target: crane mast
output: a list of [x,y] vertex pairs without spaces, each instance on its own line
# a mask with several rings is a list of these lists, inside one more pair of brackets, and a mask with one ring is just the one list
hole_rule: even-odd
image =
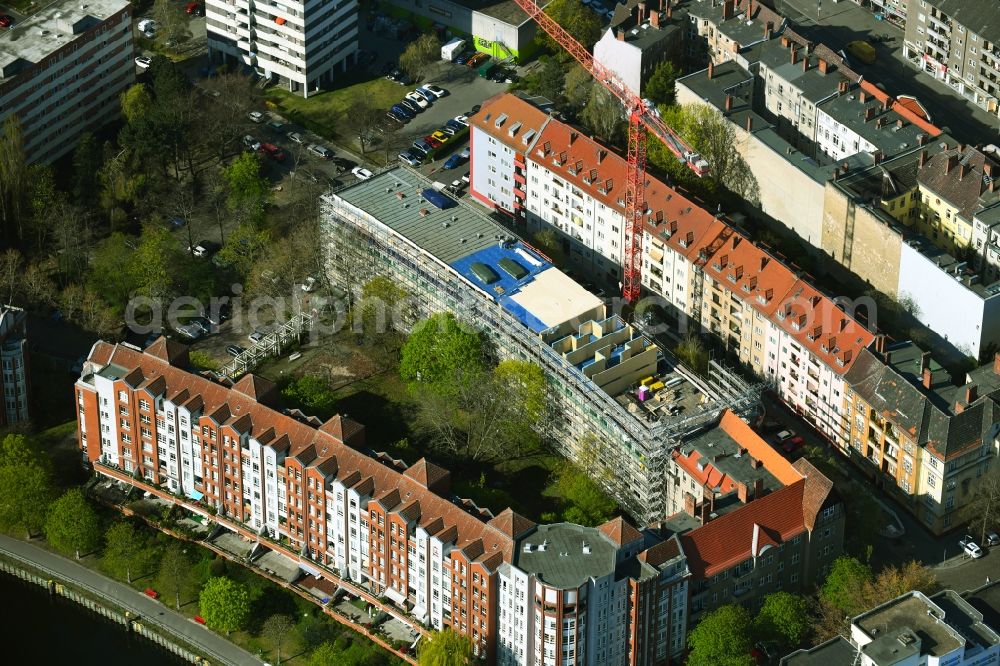
[[532,0],[515,0],[516,4],[600,83],[622,103],[629,125],[628,136],[627,173],[625,187],[625,229],[622,292],[626,301],[634,303],[640,296],[643,229],[642,219],[646,209],[644,197],[647,144],[647,132],[653,134],[679,159],[701,177],[709,172],[709,164],[690,148],[678,134],[661,120],[655,108],[626,86],[616,74],[596,61],[591,53],[571,36],[565,29],[549,16]]

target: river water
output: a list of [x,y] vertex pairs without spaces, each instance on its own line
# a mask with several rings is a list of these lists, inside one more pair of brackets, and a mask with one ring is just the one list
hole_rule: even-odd
[[145,639],[130,634],[121,626],[110,621],[63,597],[51,595],[43,588],[0,572],[0,596],[4,609],[0,635],[4,637],[1,661],[5,664],[65,664],[75,666],[136,666],[176,666],[185,662]]

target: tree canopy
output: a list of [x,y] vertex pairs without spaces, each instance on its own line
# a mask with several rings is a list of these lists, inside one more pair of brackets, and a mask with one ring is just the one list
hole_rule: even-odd
[[417,79],[424,74],[429,65],[440,59],[441,49],[440,43],[434,33],[422,33],[416,40],[409,43],[399,58],[399,64],[401,69],[412,78]]
[[870,567],[853,557],[845,556],[840,556],[834,562],[819,592],[820,599],[832,605],[845,615],[854,616],[867,609],[864,590],[871,584],[873,577]]
[[675,82],[682,72],[670,61],[664,61],[659,63],[646,82],[643,93],[644,97],[659,105],[671,106],[675,99]]
[[596,526],[602,524],[612,518],[619,507],[591,477],[587,472],[571,464],[564,464],[558,473],[554,488],[563,499],[565,506],[562,516],[563,520],[587,526]]
[[243,628],[250,616],[251,604],[249,592],[244,586],[226,577],[215,577],[208,580],[200,593],[199,602],[200,613],[209,627],[228,634]]
[[192,565],[186,554],[182,545],[176,541],[169,544],[163,552],[157,574],[157,583],[164,593],[174,596],[175,608],[180,609],[180,595],[188,587],[191,580]]
[[687,666],[753,666],[754,661],[751,655],[751,619],[749,613],[740,605],[725,605],[705,615],[688,635],[689,656],[686,662]]
[[99,517],[90,502],[80,488],[72,488],[51,504],[45,523],[45,536],[49,543],[59,551],[68,554],[73,552],[78,560],[82,552],[91,551],[98,547],[101,535]]
[[472,645],[468,638],[457,633],[449,628],[435,632],[428,636],[419,644],[418,655],[418,662],[420,666],[467,666],[472,663]]
[[[601,22],[596,13],[591,10],[579,0],[553,0],[545,9],[545,13],[569,33],[573,38],[587,49],[591,50],[600,37],[602,30]],[[562,46],[546,34],[539,30],[541,41],[552,51],[558,54],[563,59],[567,60],[572,57],[563,50]]]
[[771,640],[776,641],[788,648],[794,647],[800,644],[805,637],[810,627],[810,618],[808,604],[803,597],[782,591],[770,594],[765,597],[764,603],[755,619],[754,625],[757,634]]
[[276,652],[276,664],[280,664],[282,659],[282,646],[287,639],[290,631],[294,626],[294,621],[291,616],[280,614],[273,614],[265,620],[261,630],[261,635],[274,644]]
[[485,345],[481,334],[466,324],[459,322],[451,312],[435,314],[417,323],[401,349],[400,374],[404,380],[437,389],[444,393],[451,393],[461,378],[483,371],[485,363]]
[[45,522],[45,515],[52,498],[53,491],[48,464],[30,445],[26,436],[18,434],[7,434],[0,443],[0,530],[25,532],[28,536],[41,530]]
[[125,579],[131,585],[133,574],[148,562],[150,553],[145,542],[144,535],[137,530],[134,525],[126,520],[119,520],[112,524],[105,533],[105,545],[102,560],[103,567],[114,576]]

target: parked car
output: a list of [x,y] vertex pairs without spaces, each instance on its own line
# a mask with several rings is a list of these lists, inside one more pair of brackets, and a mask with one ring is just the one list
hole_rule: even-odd
[[14,19],[10,15],[4,14],[0,14],[0,27],[7,28],[13,27]]
[[449,91],[438,86],[434,84],[425,84],[422,88],[427,90],[439,98],[449,95]]
[[776,434],[776,439],[780,444],[790,439],[795,436],[794,432],[790,430],[783,430]]
[[444,143],[432,135],[428,135],[421,139],[428,144],[434,149],[440,148]]
[[236,357],[246,351],[243,347],[236,345],[230,345],[225,349],[231,356]]
[[969,557],[973,559],[977,559],[983,557],[984,553],[982,549],[973,541],[970,541],[964,544],[963,549],[964,553]]
[[285,129],[285,124],[277,120],[272,120],[266,123],[266,127],[271,130],[279,134],[284,133]]
[[145,69],[149,68],[152,59],[147,56],[139,56],[134,59],[136,65],[140,68]]
[[472,107],[471,108],[465,115],[470,116],[474,115],[480,111],[481,107],[482,106],[477,104]]
[[311,144],[308,148],[309,152],[323,159],[328,160],[332,159],[334,157],[334,153],[329,149],[319,144]]
[[409,119],[391,109],[386,112],[386,117],[391,120],[402,124],[408,123]]
[[874,47],[868,42],[861,40],[856,40],[848,43],[845,48],[849,53],[862,62],[866,64],[871,64],[875,62],[877,56]]
[[412,113],[414,117],[419,113],[423,111],[423,109],[415,103],[407,99],[402,99],[399,104],[401,106],[411,113]]
[[986,535],[985,539],[984,544],[991,547],[1000,545],[1000,535],[996,532],[991,532]]
[[394,82],[399,80],[404,75],[402,71],[398,68],[393,68],[385,77],[386,79]]
[[211,241],[202,240],[191,250],[192,254],[196,257],[202,258],[210,256],[221,249],[219,245]]
[[409,120],[415,118],[415,113],[407,108],[400,104],[397,104],[392,106],[390,110],[395,112],[401,115]]
[[374,174],[369,170],[360,166],[357,166],[352,169],[351,173],[360,180],[366,180],[372,178]]
[[471,173],[467,172],[462,176],[462,181],[469,185],[470,182],[470,174]]
[[446,127],[450,128],[456,132],[463,130],[466,126],[453,119],[449,119],[445,124]]
[[303,292],[310,293],[314,291],[317,285],[317,279],[309,275],[300,286]]
[[261,143],[261,150],[277,162],[283,162],[286,158],[286,153],[279,147],[271,143]]
[[255,329],[248,337],[248,339],[255,344],[260,342],[266,337],[267,333],[260,329]]
[[146,18],[138,21],[136,25],[138,31],[144,33],[148,31],[155,31],[156,27],[156,22],[152,19]]
[[406,152],[410,153],[419,160],[422,160],[426,159],[428,155],[428,151],[426,151],[414,144],[409,147]]
[[260,150],[261,146],[260,142],[251,135],[245,135],[243,138],[243,143],[246,148],[253,151],[257,151]]
[[422,95],[415,91],[406,94],[404,99],[408,100],[417,106],[420,110],[428,108],[431,104]]
[[287,134],[287,138],[296,144],[303,145],[305,142],[304,138],[302,134],[298,132],[291,132]]
[[425,157],[434,150],[434,146],[433,146],[428,142],[424,139],[418,139],[413,142],[412,146],[417,149],[423,152]]
[[468,146],[462,150],[460,154],[461,157],[467,159],[470,157],[471,153],[470,149]]
[[447,170],[453,169],[457,167],[464,162],[464,158],[458,154],[454,154],[444,163],[443,168]]
[[454,128],[446,126],[439,128],[438,131],[448,136],[449,138],[455,135],[456,131]]
[[432,137],[437,140],[443,144],[450,140],[451,136],[448,134],[440,130],[438,130],[431,134],[431,138]]
[[422,97],[429,103],[433,103],[437,98],[431,91],[424,87],[418,87],[414,92]]
[[189,324],[178,326],[177,331],[181,336],[191,340],[196,340],[202,337],[204,333],[201,327],[193,323],[189,323]]
[[462,125],[468,127],[469,123],[468,121],[469,119],[467,115],[462,115],[456,116],[453,120]]
[[212,323],[206,318],[200,315],[190,318],[189,324],[196,326],[202,330],[203,334],[207,335],[212,332]]
[[410,149],[400,153],[398,157],[400,160],[411,166],[416,167],[420,166],[421,162],[420,158]]
[[203,9],[200,3],[195,1],[192,1],[187,4],[185,8],[186,13],[193,16],[201,16],[203,13]]
[[249,119],[255,123],[260,123],[264,121],[265,117],[263,113],[258,111],[252,111],[247,114]]

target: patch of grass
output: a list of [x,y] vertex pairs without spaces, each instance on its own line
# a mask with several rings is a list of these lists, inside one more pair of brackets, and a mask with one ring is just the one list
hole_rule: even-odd
[[277,87],[268,88],[267,97],[286,118],[303,126],[317,134],[331,140],[339,139],[343,143],[346,137],[341,123],[347,110],[355,100],[366,98],[377,108],[388,108],[399,101],[402,91],[399,85],[380,77],[369,80],[362,80],[358,78],[344,87],[329,91],[317,93],[307,98]]

